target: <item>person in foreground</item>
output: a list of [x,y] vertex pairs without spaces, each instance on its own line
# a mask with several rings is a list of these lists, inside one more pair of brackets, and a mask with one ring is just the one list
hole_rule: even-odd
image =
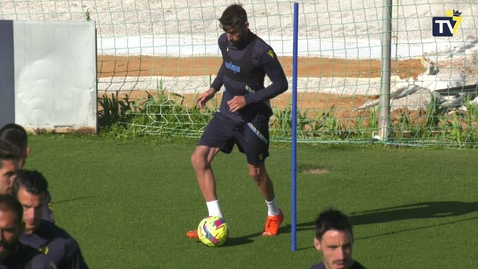
[[[23,168],[30,153],[30,149],[28,145],[28,138],[26,130],[21,126],[17,124],[13,123],[9,123],[4,126],[0,129],[0,140],[10,143],[16,146],[20,149],[21,153],[21,157],[18,163],[18,169],[23,169]],[[42,219],[55,223],[52,210],[51,200],[51,196],[48,191],[45,197],[45,205],[43,209],[44,210]]]
[[12,190],[12,184],[14,176],[15,171],[18,169],[19,161],[21,154],[18,148],[10,143],[0,140],[0,194],[11,194]]
[[1,233],[0,246],[0,269],[21,269],[25,268],[34,269],[56,269],[55,265],[43,254],[38,250],[24,245],[19,242],[19,238],[24,229],[24,224],[22,221],[23,209],[21,204],[10,194],[0,194],[0,229]]
[[22,156],[19,162],[19,166],[22,167],[25,165],[26,159],[29,155],[30,150],[28,146],[28,137],[25,129],[21,126],[17,124],[13,123],[9,123],[0,128],[0,140],[10,143],[16,146],[21,150]]
[[[201,94],[197,100],[197,105],[201,108],[205,108],[206,104],[223,86],[225,87],[220,108],[214,115],[200,139],[191,158],[192,162],[202,194],[206,202],[209,216],[218,216],[223,217],[216,192],[216,184],[211,164],[215,156],[221,151],[227,154],[232,152],[234,145],[238,146],[240,152],[246,156],[250,175],[258,185],[267,205],[268,215],[262,236],[273,236],[277,235],[284,216],[276,201],[273,184],[266,170],[265,160],[269,155],[269,119],[273,115],[269,100],[288,90],[288,82],[282,67],[273,49],[254,33],[250,31],[246,12],[241,4],[232,4],[225,9],[219,21],[224,33],[218,38],[218,44],[222,54],[223,62],[209,90]],[[185,234],[191,238],[198,238],[196,229]],[[272,82],[268,87],[264,87],[265,74]]]
[[322,258],[323,262],[311,266],[310,269],[365,269],[365,267],[353,259],[352,252],[354,241],[354,237],[352,224],[349,218],[340,211],[332,208],[330,208],[321,212],[315,221],[315,234],[314,244],[317,250],[322,253]]
[[24,234],[20,236],[20,242],[28,246],[41,250],[55,264],[57,268],[72,269],[87,269],[88,267],[84,260],[79,246],[76,240],[69,235],[66,231],[51,223],[41,219],[43,211],[44,198],[47,192],[48,187],[48,183],[44,176],[39,172],[34,170],[18,170],[15,175],[13,186],[13,196],[17,198],[20,203],[23,207],[23,219],[26,225]]

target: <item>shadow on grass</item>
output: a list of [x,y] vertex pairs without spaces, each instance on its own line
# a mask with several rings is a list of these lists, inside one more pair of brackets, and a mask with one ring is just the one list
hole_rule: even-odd
[[400,230],[374,235],[363,237],[357,237],[356,240],[370,239],[373,238],[391,235],[398,234],[406,232],[421,230],[431,228],[449,225],[452,224],[464,222],[474,220],[478,220],[478,217],[474,217],[470,218],[453,221],[451,221],[443,223],[413,228]]
[[[222,247],[230,247],[248,244],[254,242],[253,237],[257,237],[253,235],[248,235],[250,236],[234,237],[229,237]],[[200,240],[195,241],[199,244],[202,244]]]
[[[410,219],[439,218],[458,216],[469,214],[474,212],[478,212],[478,202],[471,203],[454,201],[445,201],[441,202],[427,202],[372,210],[357,212],[348,215],[354,226],[360,225],[382,223]],[[361,240],[420,230],[478,219],[478,217],[463,219],[437,224],[407,229],[379,234],[363,237],[358,236],[355,240]],[[226,242],[224,247],[242,245],[252,243],[254,238],[260,237],[263,232],[260,232],[239,237],[230,237]],[[297,232],[305,231],[314,229],[314,221],[308,222],[297,224]],[[291,224],[281,225],[279,230],[279,234],[284,234],[291,233]],[[314,248],[314,246],[303,248],[297,250],[304,250]]]
[[94,197],[92,196],[85,196],[81,197],[73,198],[69,199],[56,201],[51,202],[54,204],[57,204],[71,202],[81,200],[92,198]]
[[[472,203],[453,201],[444,201],[442,202],[428,202],[391,207],[365,211],[356,212],[348,214],[354,226],[368,224],[385,223],[402,220],[411,219],[438,218],[467,215],[474,212],[478,212],[478,202],[470,202]],[[297,224],[298,230],[304,230],[313,229],[314,221]]]
[[[369,224],[386,223],[396,221],[410,219],[422,219],[431,218],[438,219],[440,218],[462,216],[471,213],[478,212],[478,202],[470,202],[472,203],[453,201],[445,201],[441,202],[427,202],[372,210],[357,212],[348,215],[354,226]],[[456,220],[443,223],[407,229],[384,233],[363,237],[357,236],[356,240],[361,240],[397,234],[413,231],[448,225],[456,223],[464,222],[478,219],[478,217]],[[297,224],[297,232],[305,231],[314,229],[314,221],[308,222]],[[287,225],[280,228],[280,233],[291,233],[291,225]],[[314,246],[303,248],[297,250],[302,250],[314,248]],[[253,237],[254,235],[248,236]]]
[[[431,225],[428,225],[420,227],[406,229],[395,231],[378,234],[369,236],[361,237],[356,237],[355,240],[362,240],[380,237],[398,234],[414,231],[423,230],[427,229],[432,228],[449,225],[464,222],[474,220],[478,220],[478,217],[473,217],[471,218],[464,219],[453,221],[451,221],[443,223]],[[314,246],[308,246],[310,247],[299,248],[296,250],[305,250],[315,248]],[[308,229],[299,229],[298,227],[298,231],[301,230],[310,230],[310,228]]]
[[228,240],[224,243],[223,247],[235,246],[248,244],[254,242],[254,241],[251,237],[247,237],[246,236],[242,237],[232,237],[228,238]]
[[[257,238],[262,236],[262,232],[257,232],[259,233],[250,234],[245,236],[237,237],[229,237],[228,239],[222,247],[235,246],[247,244],[254,242],[253,238]],[[288,233],[290,233],[291,229],[291,225],[285,225],[285,226],[279,228],[279,234]]]
[[379,209],[375,210],[363,211],[350,214],[351,221],[355,225],[379,223],[410,219],[441,218],[445,217],[460,216],[472,213],[478,211],[478,202],[470,202],[472,203],[453,201],[444,201],[442,202],[427,202]]

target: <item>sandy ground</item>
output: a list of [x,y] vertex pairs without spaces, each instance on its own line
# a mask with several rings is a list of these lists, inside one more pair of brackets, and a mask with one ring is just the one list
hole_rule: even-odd
[[[152,76],[169,77],[182,77],[208,75],[215,75],[222,59],[211,57],[177,58],[145,57],[99,56],[98,55],[98,74],[99,78],[117,77],[148,77]],[[298,73],[300,77],[328,78],[332,77],[355,78],[380,78],[381,61],[376,60],[350,60],[323,58],[299,58]],[[298,107],[302,110],[310,109],[316,111],[327,110],[334,106],[336,111],[350,110],[363,104],[368,99],[375,99],[377,96],[351,95],[330,94],[314,92],[300,92],[297,97]],[[392,62],[392,74],[401,78],[416,77],[426,70],[417,58],[412,60]],[[282,109],[290,105],[291,93],[285,93],[271,102],[273,106]],[[292,74],[292,57],[280,57],[285,73]],[[122,92],[128,94],[130,98],[142,98],[146,97],[145,89],[136,89],[132,91]],[[194,102],[195,94],[183,94],[188,105]],[[106,93],[99,91],[99,97]],[[149,91],[152,95],[156,95],[155,91]]]
[[[221,63],[221,58],[211,57],[192,57],[188,58],[170,57],[134,56],[129,57],[119,56],[98,55],[98,73],[99,77],[123,77],[168,76],[179,77],[209,75],[215,76]],[[298,77],[315,77],[319,78],[330,77],[366,77],[380,77],[381,67],[381,60],[350,60],[312,57],[310,58],[299,58],[298,63]],[[415,77],[424,72],[425,70],[419,59],[409,59],[411,60],[395,61],[392,62],[392,75],[397,75],[402,78]],[[293,61],[292,57],[278,57],[286,74],[292,75]]]

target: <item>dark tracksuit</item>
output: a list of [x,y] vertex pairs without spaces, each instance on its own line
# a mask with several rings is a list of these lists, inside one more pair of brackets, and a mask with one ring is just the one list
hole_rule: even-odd
[[[217,75],[211,86],[218,92],[223,85],[225,89],[220,107],[208,125],[199,141],[198,145],[220,148],[224,153],[230,153],[236,144],[240,151],[246,155],[248,163],[254,165],[261,165],[269,155],[269,120],[273,113],[269,100],[284,92],[288,89],[288,81],[281,65],[273,49],[255,34],[249,31],[243,42],[237,48],[229,42],[225,33],[219,37],[218,44],[222,54],[223,62]],[[234,113],[230,112],[227,102],[236,96],[244,96],[246,103],[245,107]],[[264,87],[264,81],[266,74],[272,82],[268,87]]]
[[24,234],[20,236],[20,242],[26,245],[40,250],[52,261],[53,261],[57,268],[74,269],[87,269],[88,267],[83,257],[79,246],[76,240],[69,235],[66,231],[47,221],[42,220],[38,229],[31,234]]
[[31,248],[20,243],[19,244],[17,250],[14,255],[8,258],[4,261],[0,261],[0,269],[57,269],[47,257],[37,249]]

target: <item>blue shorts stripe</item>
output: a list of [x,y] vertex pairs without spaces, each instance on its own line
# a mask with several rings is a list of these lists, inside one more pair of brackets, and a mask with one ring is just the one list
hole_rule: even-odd
[[246,84],[245,89],[251,93],[252,93],[256,92],[248,86]]
[[268,140],[252,125],[254,124],[248,123],[247,124],[252,131],[266,144],[268,144]]

